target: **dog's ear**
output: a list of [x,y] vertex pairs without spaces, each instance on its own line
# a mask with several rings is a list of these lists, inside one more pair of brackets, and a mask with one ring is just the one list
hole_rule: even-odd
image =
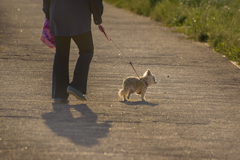
[[147,72],[147,76],[148,74],[149,76],[153,74],[151,72],[148,68]]
[[148,69],[144,74],[144,76],[148,76],[152,75],[151,71]]

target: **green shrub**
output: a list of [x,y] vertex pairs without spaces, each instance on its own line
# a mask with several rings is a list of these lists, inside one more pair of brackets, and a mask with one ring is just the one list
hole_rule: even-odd
[[202,42],[206,42],[216,49],[215,50],[228,56],[232,60],[240,62],[240,0],[174,0],[104,0],[119,7],[125,8],[130,10],[140,15],[149,16],[156,21],[160,21],[164,24],[171,27],[175,27],[177,31],[179,31],[189,35],[189,37]]

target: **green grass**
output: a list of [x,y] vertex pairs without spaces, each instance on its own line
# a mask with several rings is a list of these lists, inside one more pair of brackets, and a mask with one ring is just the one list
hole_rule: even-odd
[[240,0],[106,0],[104,1],[114,5],[121,8],[125,8],[129,10],[138,14],[151,17],[153,20],[160,21],[167,26],[176,28],[177,31],[182,32],[186,34],[191,38],[202,42],[206,42],[212,46],[216,51],[221,53],[227,56],[230,60],[237,61],[240,65]]

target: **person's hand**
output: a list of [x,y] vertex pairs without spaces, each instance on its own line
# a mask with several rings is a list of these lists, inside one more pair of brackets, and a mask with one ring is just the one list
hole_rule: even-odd
[[105,31],[104,27],[100,24],[99,23],[98,27],[100,31],[104,33]]
[[104,27],[100,24],[99,23],[98,27],[101,32],[103,32],[108,41],[112,42],[110,41],[112,41],[110,37],[105,33],[105,31]]

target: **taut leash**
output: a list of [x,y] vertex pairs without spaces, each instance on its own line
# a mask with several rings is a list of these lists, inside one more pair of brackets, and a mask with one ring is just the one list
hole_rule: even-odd
[[[123,54],[121,55],[125,55],[123,56],[128,60],[124,53],[122,51],[110,37],[106,34],[105,30],[102,25],[98,25],[99,30],[104,33],[104,34],[108,41],[113,42],[116,47],[117,49],[118,47],[118,50]],[[133,62],[129,62],[129,63],[132,67],[134,71],[138,77],[140,79],[139,75],[137,73],[132,63]]]

